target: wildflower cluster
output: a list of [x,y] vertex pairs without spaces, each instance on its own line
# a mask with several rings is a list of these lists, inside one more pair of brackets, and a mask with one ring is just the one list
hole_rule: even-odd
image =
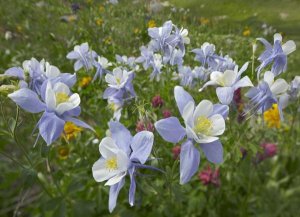
[[[273,45],[261,37],[256,40],[264,45],[265,49],[257,59],[260,63],[256,70],[257,74],[257,82],[249,75],[249,62],[244,63],[241,67],[229,56],[216,53],[216,46],[208,42],[204,42],[200,48],[193,49],[189,53],[186,47],[190,42],[187,29],[179,28],[170,21],[166,21],[161,27],[156,27],[154,22],[149,23],[148,33],[150,41],[147,45],[140,47],[140,57],[128,57],[124,55],[115,55],[115,61],[110,61],[90,48],[87,42],[75,46],[73,51],[69,52],[66,57],[74,62],[74,72],[83,72],[87,77],[78,84],[83,88],[91,82],[99,88],[105,80],[102,98],[106,100],[109,108],[114,112],[108,123],[109,128],[106,137],[102,138],[99,147],[101,156],[92,167],[93,178],[98,182],[106,181],[105,185],[109,185],[109,211],[112,212],[116,206],[118,196],[125,183],[128,174],[130,182],[129,191],[129,203],[132,207],[135,202],[135,193],[137,188],[136,177],[142,178],[140,170],[147,169],[165,173],[156,163],[154,167],[152,161],[164,160],[152,152],[155,146],[159,146],[156,140],[161,138],[168,143],[174,144],[172,151],[174,160],[179,162],[179,184],[185,184],[190,181],[198,171],[200,164],[200,157],[202,153],[210,163],[220,165],[224,160],[223,144],[227,145],[223,135],[226,130],[226,126],[233,124],[228,115],[237,107],[241,119],[250,118],[255,115],[262,115],[268,126],[278,128],[283,117],[283,110],[287,107],[289,102],[299,98],[300,92],[300,80],[298,75],[290,84],[282,78],[277,78],[287,70],[287,57],[297,48],[293,41],[282,42],[282,36],[276,32]],[[63,73],[55,66],[43,60],[39,61],[34,58],[23,62],[22,67],[14,67],[7,70],[4,75],[13,80],[19,80],[8,97],[24,110],[31,113],[41,113],[36,124],[39,131],[37,139],[41,136],[48,146],[62,136],[69,141],[85,128],[95,131],[92,127],[78,118],[81,112],[80,101],[80,95],[71,91],[77,80],[75,74]],[[177,105],[176,110],[162,109],[167,103],[160,95],[154,96],[151,101],[152,109],[161,111],[162,120],[155,115],[149,120],[139,118],[135,128],[137,132],[133,137],[130,131],[131,126],[127,129],[122,123],[127,124],[126,120],[128,113],[122,116],[122,111],[126,105],[130,106],[140,97],[135,91],[135,78],[150,70],[150,80],[166,80],[172,77],[172,81],[178,82],[172,88],[173,105]],[[204,185],[212,184],[220,187],[220,168],[214,169],[209,166],[197,175]],[[277,149],[273,144],[263,144],[264,153],[257,155],[257,162],[276,155]],[[198,65],[194,66],[188,65],[186,55],[193,55]],[[216,98],[209,99],[210,95],[205,92],[210,88],[214,88]],[[248,87],[246,96],[250,101],[242,100],[242,91]],[[189,93],[192,88],[198,90],[198,96],[193,96]],[[114,5],[119,1],[109,1]],[[199,95],[202,100],[197,101]],[[100,127],[105,128],[103,123]],[[93,81],[91,76],[93,72]]]

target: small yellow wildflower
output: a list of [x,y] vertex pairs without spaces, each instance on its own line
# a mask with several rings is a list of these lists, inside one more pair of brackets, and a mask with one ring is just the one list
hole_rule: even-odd
[[100,5],[99,8],[99,12],[104,12],[105,10],[104,6],[102,5]]
[[210,23],[210,20],[207,18],[202,17],[199,19],[199,23],[202,25],[206,25]]
[[82,128],[75,125],[74,123],[70,122],[66,122],[64,126],[64,136],[66,140],[70,141],[70,140],[75,138],[76,137],[78,133],[82,131]]
[[135,33],[133,34],[140,34],[141,32],[142,31],[138,28],[135,28],[133,32]]
[[268,124],[266,125],[270,128],[280,128],[280,116],[278,108],[278,106],[277,104],[273,104],[271,108],[264,112],[264,121]]
[[79,85],[80,87],[85,88],[87,86],[88,86],[92,79],[93,78],[89,76],[85,76],[87,77],[84,77],[80,80]]
[[248,27],[246,27],[243,32],[243,36],[247,37],[250,36],[251,32],[250,28]]
[[98,26],[102,26],[103,22],[103,19],[99,18],[96,19],[96,23]]
[[58,151],[58,155],[61,160],[64,160],[68,158],[69,154],[69,148],[65,146],[60,146],[62,147],[59,147]]
[[17,32],[21,33],[23,31],[23,27],[21,25],[17,25],[16,28]]
[[156,22],[153,20],[149,20],[148,24],[148,28],[151,28],[156,27]]
[[68,158],[70,152],[68,147],[66,146],[62,146],[58,148],[58,157],[62,160],[64,160]]
[[107,44],[111,44],[112,40],[113,39],[109,36],[110,37],[106,37],[104,40],[104,43]]
[[93,4],[93,0],[86,0],[86,3],[89,4]]

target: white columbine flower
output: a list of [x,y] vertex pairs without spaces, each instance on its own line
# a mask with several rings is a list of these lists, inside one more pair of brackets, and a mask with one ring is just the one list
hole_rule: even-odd
[[190,44],[190,38],[188,36],[188,30],[186,29],[181,28],[180,33],[181,36],[183,40],[184,44]]
[[98,63],[103,67],[101,68],[106,69],[111,66],[112,66],[112,63],[108,61],[105,57],[102,57],[98,56]]
[[213,114],[213,103],[208,100],[202,100],[195,109],[194,102],[189,102],[184,108],[182,116],[185,122],[186,127],[186,131],[189,138],[193,138],[197,143],[209,143],[218,140],[218,136],[223,134],[225,130],[225,122],[223,116],[219,114]]
[[112,138],[108,137],[105,137],[100,143],[99,149],[102,157],[97,161],[95,163],[93,166],[92,171],[93,169],[93,175],[94,179],[98,182],[103,182],[101,181],[109,180],[104,184],[111,186],[121,181],[122,178],[126,175],[130,161],[126,153],[118,147],[115,143]]
[[286,93],[289,88],[289,86],[287,82],[283,79],[279,78],[281,79],[274,80],[274,74],[270,71],[266,71],[264,75],[264,80],[267,84],[268,83],[270,89],[273,94],[274,95],[278,97]]
[[112,74],[110,73],[106,74],[105,79],[109,86],[113,88],[119,89],[125,86],[126,83],[129,77],[129,75],[133,72],[129,72],[126,70],[122,70],[122,69],[118,67],[113,70]]
[[52,86],[51,82],[48,82],[47,84],[45,96],[45,101],[48,109],[55,111],[58,115],[60,115],[67,111],[68,111],[77,107],[80,103],[80,98],[78,94],[77,93],[71,94],[69,87],[65,84],[61,82],[57,82],[52,88]]

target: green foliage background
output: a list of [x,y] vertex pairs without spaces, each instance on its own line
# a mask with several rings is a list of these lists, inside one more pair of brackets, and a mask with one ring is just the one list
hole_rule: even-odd
[[[16,106],[5,97],[1,95],[0,144],[0,216],[126,216],[296,216],[300,216],[299,206],[300,200],[300,161],[299,140],[300,126],[299,113],[295,112],[300,102],[292,104],[285,110],[285,119],[280,129],[268,129],[262,122],[260,117],[255,117],[240,125],[237,121],[237,111],[233,109],[227,122],[227,130],[221,138],[225,151],[223,165],[211,166],[220,168],[221,184],[220,188],[202,185],[196,175],[187,185],[179,186],[179,162],[172,157],[172,144],[164,142],[156,132],[153,156],[160,159],[151,163],[167,172],[165,174],[143,171],[144,176],[138,177],[138,182],[135,207],[130,207],[128,203],[128,180],[120,194],[116,209],[112,214],[108,214],[108,187],[94,181],[91,172],[92,165],[99,158],[98,145],[91,141],[96,138],[103,138],[108,127],[107,123],[112,115],[101,95],[107,86],[104,81],[98,81],[83,89],[77,85],[73,89],[81,95],[82,119],[95,127],[97,134],[84,130],[77,139],[67,143],[62,139],[48,147],[41,141],[33,148],[36,135],[31,134],[39,117],[20,111],[20,118],[16,121]],[[135,1],[123,0],[117,5],[108,4],[104,1],[74,1],[81,5],[74,21],[62,22],[61,16],[72,15],[71,1],[0,0],[0,72],[4,72],[9,67],[21,65],[23,61],[30,58],[45,59],[65,72],[73,72],[73,64],[66,59],[66,54],[76,45],[87,41],[95,51],[114,62],[115,53],[130,56],[139,56],[139,47],[148,43],[147,29],[149,20],[154,20],[158,26],[170,19],[179,27],[188,28],[191,42],[187,47],[188,52],[207,41],[215,44],[218,51],[228,54],[240,65],[247,61],[251,61],[252,51],[252,42],[263,35],[262,23],[266,23],[285,35],[284,40],[295,40],[298,46],[300,39],[300,4],[298,0],[232,1],[204,0],[170,1],[171,6],[166,7],[157,13],[149,12],[149,1],[139,0]],[[173,68],[167,70],[161,82],[149,82],[149,72],[140,72],[133,81],[138,96],[137,100],[123,110],[122,123],[134,133],[136,122],[146,115],[141,107],[149,114],[152,121],[162,118],[162,109],[152,109],[150,102],[153,96],[160,94],[165,102],[164,108],[170,109],[175,116],[179,115],[173,96],[173,87],[179,83],[170,79]],[[278,144],[278,155],[259,164],[253,164],[253,159],[260,150],[259,145],[264,141]],[[290,81],[299,71],[299,49],[289,57],[288,71],[282,76]],[[198,102],[202,99],[217,101],[213,89],[198,93],[199,85],[193,89],[188,90]],[[70,151],[66,160],[59,158],[59,150],[63,147]],[[185,64],[197,66],[191,53],[187,53]],[[209,164],[203,156],[199,171]],[[240,151],[241,146],[249,152],[243,159]],[[83,70],[78,73],[78,80],[88,75]],[[243,32],[247,27],[251,30],[250,36],[243,36]],[[6,41],[5,34],[9,30],[12,34],[12,38]],[[200,23],[200,18],[209,20],[207,24]],[[247,72],[250,77],[255,80],[250,68]],[[266,36],[268,40],[272,40],[272,33]],[[103,23],[98,25],[100,18]]]

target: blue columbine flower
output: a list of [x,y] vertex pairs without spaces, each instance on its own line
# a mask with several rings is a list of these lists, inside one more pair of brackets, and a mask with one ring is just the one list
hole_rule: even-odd
[[128,68],[135,71],[139,70],[139,65],[136,64],[136,58],[134,57],[130,57],[124,56],[126,55],[121,56],[117,54],[116,57],[116,59],[118,63],[123,65],[125,67],[130,67]]
[[74,64],[74,70],[77,71],[84,67],[87,71],[93,68],[93,66],[95,66],[97,56],[98,56],[96,52],[92,50],[89,49],[89,46],[87,42],[85,43],[80,44],[82,45],[77,45],[75,46],[73,51],[72,51],[67,54],[67,58],[72,60],[76,60]]
[[185,124],[185,129],[176,117],[171,117],[157,121],[155,124],[156,129],[163,139],[169,142],[176,143],[180,142],[183,138],[187,137],[187,140],[182,144],[180,156],[180,184],[186,184],[197,171],[200,163],[200,152],[194,145],[195,143],[199,143],[201,148],[209,161],[216,163],[221,163],[223,160],[223,147],[219,140],[218,136],[223,134],[225,127],[225,119],[228,114],[229,108],[227,105],[213,104],[207,100],[202,100],[195,109],[195,102],[191,95],[185,91],[182,87],[176,86],[174,89],[174,93],[176,102]]
[[269,71],[267,71],[264,75],[264,79],[259,83],[257,87],[253,87],[246,93],[246,97],[250,98],[251,102],[250,109],[248,112],[253,114],[256,112],[262,113],[271,108],[273,104],[278,104],[278,108],[282,119],[283,118],[282,111],[282,110],[285,106],[286,108],[287,102],[287,98],[286,98],[289,87],[288,83],[283,79],[280,79],[274,80],[274,76],[273,72]]
[[20,80],[20,88],[28,87],[39,95],[41,94],[41,89],[44,81],[49,80],[53,81],[55,83],[60,81],[66,84],[71,87],[75,84],[76,80],[76,74],[65,73],[61,73],[59,69],[56,66],[52,65],[44,60],[38,61],[34,58],[30,59],[32,60],[27,60],[23,62],[23,68],[19,67],[13,67],[5,71],[5,74],[8,75],[18,77]]
[[245,72],[248,66],[248,62],[242,66],[242,67],[238,72],[238,66],[236,66],[234,70],[226,70],[224,73],[219,71],[215,71],[210,74],[210,81],[204,84],[204,86],[198,91],[202,91],[205,87],[212,85],[216,85],[221,87],[216,88],[216,92],[219,100],[222,104],[226,104],[227,105],[231,103],[234,95],[234,91],[238,89],[238,88],[245,87],[253,86],[252,82],[251,81],[248,76],[243,76],[245,77],[241,78],[243,72]]
[[148,47],[143,46],[140,48],[141,54],[141,56],[136,59],[137,64],[138,63],[142,63],[143,64],[143,68],[146,70],[150,67],[151,63],[152,61],[153,63],[153,54],[154,56],[153,50]]
[[42,92],[40,97],[33,91],[27,88],[22,88],[8,95],[13,101],[23,109],[31,113],[37,113],[44,112],[42,116],[38,122],[39,133],[46,142],[48,146],[55,141],[62,134],[64,127],[66,121],[72,122],[76,125],[86,128],[93,129],[88,125],[79,119],[73,118],[79,116],[80,112],[80,96],[76,93],[72,94],[68,86],[62,82],[58,82],[53,85],[52,86],[52,82],[47,80],[46,83],[46,88],[42,88],[44,92]]
[[180,66],[182,67],[178,67],[178,72],[175,76],[179,78],[180,80],[180,85],[187,87],[192,87],[194,84],[195,75],[192,71],[192,69],[188,66]]
[[101,158],[93,164],[92,170],[94,179],[98,182],[108,181],[104,184],[110,186],[109,197],[109,211],[112,212],[115,208],[118,195],[125,182],[125,177],[127,173],[130,176],[129,203],[132,207],[134,205],[136,186],[135,176],[138,168],[149,168],[156,169],[152,167],[144,165],[148,159],[152,149],[154,138],[153,132],[143,131],[138,133],[133,137],[127,128],[126,128],[120,123],[112,120],[109,124],[111,135],[112,136],[103,138],[99,145],[99,149],[101,154]]
[[195,59],[201,63],[203,67],[209,68],[213,68],[213,69],[217,67],[220,60],[223,60],[223,58],[222,58],[216,54],[215,53],[215,45],[206,42],[200,47],[202,48],[197,48],[191,51],[196,54]]
[[287,56],[291,53],[296,50],[296,46],[295,42],[291,40],[286,42],[287,43],[282,44],[282,37],[279,33],[275,33],[277,34],[274,34],[274,46],[271,45],[266,39],[262,38],[257,38],[258,41],[262,42],[265,47],[265,51],[260,55],[258,59],[261,63],[261,65],[257,68],[258,74],[258,78],[259,80],[259,75],[262,69],[273,62],[272,68],[271,70],[274,74],[276,76],[285,71],[286,71],[287,65]]
[[150,48],[155,52],[161,51],[163,56],[164,62],[168,62],[170,59],[174,50],[176,47],[180,49],[183,55],[185,54],[185,49],[184,44],[186,44],[190,43],[190,39],[188,37],[188,32],[185,28],[180,30],[174,25],[173,25],[172,21],[168,21],[164,23],[162,27],[158,27],[150,28],[148,30],[148,34],[151,38],[151,40],[149,44]]
[[98,56],[98,61],[95,62],[96,72],[94,76],[93,81],[94,81],[98,78],[100,78],[101,79],[103,75],[108,73],[111,72],[107,69],[111,66],[112,66],[112,63],[108,61],[105,57],[101,56]]
[[103,96],[104,99],[108,99],[109,106],[114,112],[114,119],[119,120],[121,116],[121,113],[122,107],[127,100],[134,98],[136,94],[134,90],[132,81],[134,77],[134,73],[133,72],[129,72],[126,70],[119,67],[118,67],[114,69],[112,73],[107,73],[105,77],[106,82],[107,82],[109,87],[104,91]]

